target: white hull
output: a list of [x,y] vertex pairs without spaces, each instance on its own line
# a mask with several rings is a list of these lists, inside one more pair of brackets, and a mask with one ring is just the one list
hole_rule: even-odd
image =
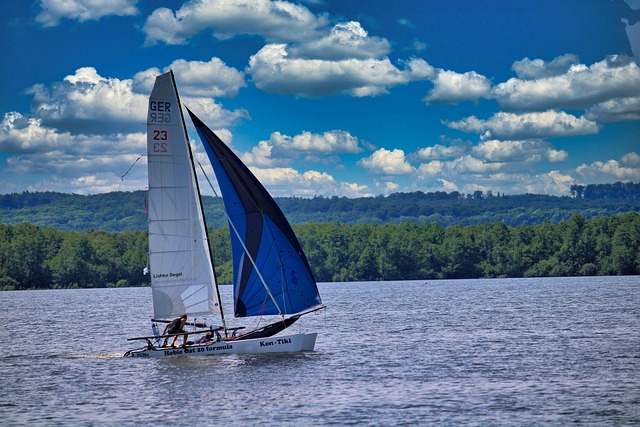
[[197,344],[174,348],[164,347],[134,350],[126,353],[125,356],[136,357],[154,357],[159,358],[163,357],[184,356],[204,356],[222,354],[250,354],[273,353],[286,353],[306,351],[313,351],[315,344],[317,333],[311,333],[309,334],[299,334],[266,338],[241,340],[239,341],[224,341],[208,344]]

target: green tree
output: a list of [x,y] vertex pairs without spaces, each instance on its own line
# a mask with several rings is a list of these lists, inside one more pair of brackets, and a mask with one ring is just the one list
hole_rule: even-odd
[[52,271],[53,281],[53,286],[57,288],[72,288],[76,287],[85,288],[103,285],[95,280],[94,268],[95,252],[90,243],[86,235],[74,232],[67,235],[62,244],[60,250],[50,262],[50,267]]

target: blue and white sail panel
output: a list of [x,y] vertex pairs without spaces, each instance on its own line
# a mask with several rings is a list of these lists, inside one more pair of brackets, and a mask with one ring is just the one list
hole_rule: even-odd
[[259,181],[230,149],[195,115],[189,112],[210,160],[218,182],[229,218],[234,272],[234,289],[235,317],[277,314],[294,314],[322,304],[313,274],[305,255],[291,227],[278,206]]
[[148,188],[149,253],[154,312],[156,318],[172,318],[184,313],[194,316],[220,313],[218,297],[200,199],[182,114],[173,76],[170,72],[157,77],[150,97],[147,124]]

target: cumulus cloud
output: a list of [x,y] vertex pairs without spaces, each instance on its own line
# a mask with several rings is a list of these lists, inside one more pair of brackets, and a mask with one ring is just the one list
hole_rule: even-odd
[[[576,64],[570,66],[566,73],[549,77],[539,77],[533,80],[511,79],[506,82],[498,84],[492,91],[492,95],[498,102],[501,108],[508,111],[542,111],[552,109],[565,108],[584,109],[596,104],[618,98],[635,97],[640,96],[640,69],[633,59],[622,55],[615,55],[589,66]],[[529,71],[528,78],[542,74]]]
[[58,25],[63,18],[70,19],[74,19],[83,22],[91,20],[98,20],[103,17],[111,15],[122,16],[136,15],[138,11],[136,7],[138,0],[41,0],[40,3],[41,10],[36,17],[36,21],[45,27],[52,27]]
[[260,181],[269,191],[272,195],[279,196],[287,196],[308,197],[320,194],[330,194],[349,197],[360,197],[367,196],[367,187],[353,183],[342,182],[338,182],[328,173],[311,170],[301,173],[293,168],[289,167],[263,168],[250,167],[252,171]]
[[260,141],[258,145],[252,149],[251,153],[245,153],[240,156],[245,163],[252,165],[270,166],[290,163],[291,159],[301,156],[308,161],[320,161],[320,156],[325,157],[332,154],[354,154],[364,151],[359,145],[359,140],[348,132],[337,130],[316,134],[306,131],[293,137],[277,132],[272,133],[268,141]]
[[45,125],[55,124],[60,129],[84,132],[90,129],[100,129],[106,131],[113,127],[113,121],[131,125],[135,123],[144,122],[146,113],[147,97],[133,93],[131,80],[120,80],[116,78],[105,78],[99,75],[93,67],[85,67],[76,70],[75,74],[65,77],[63,81],[54,83],[49,88],[40,84],[35,85],[27,92],[34,95],[31,107],[32,115],[41,119]]
[[41,119],[28,118],[17,112],[11,112],[4,115],[0,128],[0,151],[8,153],[36,153],[44,147],[72,148],[72,136],[69,132],[60,133],[54,129],[42,127]]
[[481,134],[484,139],[514,140],[521,139],[541,139],[554,137],[596,134],[599,130],[597,123],[583,117],[579,118],[565,112],[549,110],[551,111],[518,114],[501,112],[495,114],[490,118],[486,120],[479,119],[474,116],[468,117],[456,122],[442,121],[447,126],[464,132]]
[[640,181],[640,157],[637,153],[633,152],[625,155],[618,161],[613,159],[606,161],[598,161],[594,162],[589,165],[585,164],[580,165],[576,170],[577,175],[580,177],[582,182],[595,183],[606,183],[614,181]]
[[639,153],[631,152],[626,154],[621,157],[621,165],[625,166],[626,167],[636,168],[640,168],[640,157]]
[[61,132],[54,128],[43,126],[41,119],[29,118],[15,112],[5,114],[0,126],[0,151],[16,154],[24,154],[28,155],[45,152],[64,152],[70,155],[85,157],[95,154],[100,155],[107,153],[114,155],[125,153],[146,151],[146,137],[144,133],[133,133],[129,134],[115,133],[104,136],[97,135],[75,134],[68,132]]
[[[0,125],[0,150],[11,155],[6,160],[6,170],[11,173],[40,175],[55,174],[59,180],[45,180],[32,186],[29,190],[48,191],[72,191],[80,193],[93,193],[100,191],[128,190],[146,187],[143,168],[135,168],[124,183],[119,178],[146,150],[146,138],[144,130],[149,90],[143,86],[161,72],[154,69],[139,73],[135,79],[104,78],[93,67],[85,67],[50,85],[35,84],[28,92],[33,95],[31,117],[15,112],[5,114]],[[216,85],[207,88],[201,74],[212,70],[225,71],[225,65],[214,58],[209,62],[192,64],[178,60],[171,65],[184,68],[185,78],[191,83],[188,92],[198,95],[214,93],[232,95],[240,84],[242,74],[230,69],[229,85],[236,88],[224,91],[223,77]],[[247,115],[244,110],[226,111],[209,97],[195,97],[183,96],[182,100],[209,122],[222,127],[230,124]],[[134,79],[138,86],[142,93],[134,89]],[[221,129],[220,133],[228,137],[228,131]]]
[[428,177],[432,177],[441,176],[445,168],[445,163],[439,160],[434,160],[427,163],[420,164],[417,170],[417,177],[424,179]]
[[448,158],[459,157],[467,153],[471,147],[471,142],[467,141],[457,141],[448,145],[440,144],[436,144],[432,146],[426,147],[418,150],[413,157],[420,161],[424,160],[439,159],[444,159]]
[[406,159],[404,151],[400,149],[389,150],[382,148],[376,151],[370,156],[359,160],[358,165],[369,170],[370,173],[381,175],[397,175],[413,173],[414,169]]
[[292,46],[288,51],[289,55],[294,58],[311,58],[328,60],[332,61],[353,58],[357,59],[378,58],[388,54],[390,51],[390,44],[386,39],[377,37],[372,37],[364,30],[359,22],[353,21],[338,23],[330,30],[329,34],[321,38]]
[[358,21],[339,22],[330,27],[328,17],[324,15],[314,15],[306,7],[283,1],[255,0],[224,0],[213,2],[205,0],[195,0],[184,4],[177,12],[164,8],[157,9],[148,19],[143,29],[147,35],[147,43],[153,44],[161,41],[171,44],[182,44],[199,32],[210,28],[220,40],[240,34],[254,34],[262,37],[269,43],[250,58],[249,65],[246,70],[256,87],[266,92],[281,94],[292,94],[304,97],[316,97],[343,94],[359,97],[374,96],[388,93],[389,88],[412,81],[425,79],[433,75],[435,71],[426,61],[414,58],[393,65],[387,56],[391,50],[391,44],[384,38],[369,35]]
[[525,58],[519,61],[514,62],[512,66],[512,70],[515,71],[518,77],[523,80],[534,80],[557,76],[564,74],[574,65],[579,64],[579,58],[573,54],[567,54],[554,58],[551,62],[546,62],[541,59],[533,59]]
[[181,96],[202,97],[225,97],[232,98],[236,96],[241,88],[246,86],[243,72],[228,66],[220,58],[213,57],[208,61],[188,61],[180,59],[174,61],[161,72],[156,67],[137,73],[134,77],[134,88],[136,92],[147,94],[151,92],[156,76],[173,69]]
[[465,155],[450,162],[446,165],[453,171],[460,174],[485,174],[498,171],[505,167],[505,162],[488,162],[482,159],[477,158],[470,155]]
[[[133,79],[123,80],[100,76],[95,68],[85,67],[76,70],[75,74],[65,77],[63,81],[54,83],[50,87],[40,84],[35,85],[27,92],[33,95],[31,114],[36,118],[41,119],[45,126],[54,126],[60,130],[84,133],[112,133],[114,128],[124,131],[135,131],[140,129],[145,121],[149,90],[142,93],[134,91]],[[227,126],[248,115],[244,110],[228,111],[224,109],[210,98],[184,97],[182,101],[187,101],[188,105],[205,117],[210,118],[212,123],[221,127]],[[160,74],[158,70],[150,70],[135,75],[138,89],[146,89],[145,82],[150,81],[151,77]],[[197,82],[189,87],[197,94]],[[187,78],[193,75],[187,73]]]
[[586,110],[585,118],[600,122],[614,122],[623,121],[640,120],[640,97],[629,97],[627,98],[619,98],[600,103],[593,106]]
[[[12,154],[6,160],[5,171],[16,175],[42,175],[53,174],[59,178],[55,180],[47,179],[28,188],[32,191],[70,191],[68,185],[72,183],[72,191],[79,193],[93,193],[101,191],[129,190],[143,188],[146,181],[140,168],[137,175],[133,173],[126,183],[119,178],[118,171],[124,173],[139,157],[139,153],[144,153],[146,149],[146,135],[142,133],[99,135],[73,134],[69,132],[61,132],[53,128],[43,126],[40,119],[28,118],[18,113],[6,113],[0,125],[0,151]],[[102,186],[96,186],[98,175],[105,182]]]
[[343,93],[359,97],[380,95],[388,92],[389,87],[408,83],[409,81],[423,79],[430,66],[425,61],[417,59],[406,62],[403,70],[393,65],[388,58],[378,59],[347,59],[332,61],[317,59],[290,58],[285,44],[268,44],[250,58],[248,70],[257,88],[271,93],[292,94],[308,97],[317,97]]
[[568,157],[568,152],[561,150],[555,150],[548,142],[541,140],[507,141],[491,140],[483,141],[473,148],[473,154],[490,162],[538,162],[542,160],[546,160],[550,162],[560,162],[565,161]]
[[520,172],[513,170],[504,170],[501,165],[491,164],[485,164],[477,159],[471,162],[442,162],[436,161],[420,165],[416,177],[421,184],[420,188],[424,189],[425,184],[432,191],[458,191],[464,194],[472,194],[475,190],[498,192],[505,192],[511,194],[545,194],[564,195],[569,194],[570,185],[575,182],[571,175],[557,171],[553,171],[538,174],[529,172]]
[[195,35],[204,30],[211,30],[217,39],[226,39],[239,34],[248,34],[259,35],[272,42],[288,42],[313,38],[318,30],[326,26],[328,21],[324,15],[316,16],[303,6],[284,1],[256,0],[194,0],[184,3],[181,8],[175,11],[167,8],[156,9],[147,19],[143,27],[147,44],[162,42],[169,44],[182,44]]
[[434,87],[423,100],[429,104],[457,104],[464,101],[474,101],[482,97],[486,97],[490,94],[491,84],[489,79],[473,71],[461,74],[453,71],[439,70],[432,79]]
[[275,147],[282,149],[290,149],[300,151],[324,153],[348,153],[355,154],[363,151],[358,142],[358,138],[354,137],[348,132],[338,130],[334,130],[318,134],[311,133],[306,131],[293,137],[290,137],[279,132],[272,133],[270,141]]

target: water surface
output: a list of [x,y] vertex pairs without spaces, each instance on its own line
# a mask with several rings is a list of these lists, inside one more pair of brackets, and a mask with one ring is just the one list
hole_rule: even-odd
[[[222,355],[190,358],[181,357],[159,360],[120,357],[125,351],[136,346],[125,338],[149,334],[151,309],[149,288],[0,292],[0,339],[4,345],[0,355],[0,424],[7,425],[389,425],[640,425],[640,277],[575,278],[376,282],[320,284],[320,289],[327,311],[303,317],[291,330],[320,332],[314,353],[282,355]],[[223,287],[223,300],[230,300],[230,287]]]

